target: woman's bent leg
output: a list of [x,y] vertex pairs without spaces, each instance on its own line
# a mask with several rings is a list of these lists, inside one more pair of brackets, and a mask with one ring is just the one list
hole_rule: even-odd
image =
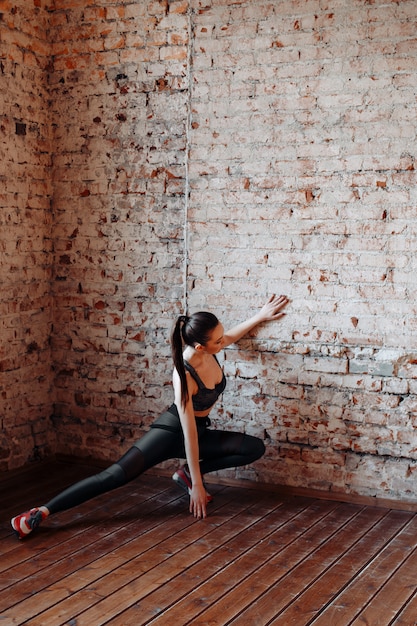
[[265,447],[263,441],[256,437],[242,433],[236,432],[206,430],[200,441],[200,453],[201,459],[200,466],[202,474],[228,468],[247,465],[262,457],[265,451]]

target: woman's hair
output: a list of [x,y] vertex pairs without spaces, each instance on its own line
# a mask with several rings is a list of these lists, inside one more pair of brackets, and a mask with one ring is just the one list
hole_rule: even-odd
[[189,317],[185,315],[179,316],[173,327],[171,335],[171,348],[174,365],[179,375],[181,386],[182,405],[185,406],[189,398],[185,369],[183,359],[183,344],[190,346],[194,346],[197,344],[205,345],[209,341],[211,332],[215,329],[219,322],[216,316],[209,312],[196,312]]

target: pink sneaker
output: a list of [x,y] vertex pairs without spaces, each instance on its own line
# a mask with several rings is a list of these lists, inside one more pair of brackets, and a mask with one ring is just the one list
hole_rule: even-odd
[[[189,495],[192,488],[192,483],[190,474],[188,469],[186,465],[182,465],[173,475],[172,478],[176,484],[182,488]],[[213,501],[213,496],[206,491],[207,495],[207,502],[209,503]]]
[[42,520],[43,520],[47,517],[47,513],[40,508],[36,507],[28,511],[15,517],[11,521],[11,525],[15,533],[19,539],[23,539],[31,532],[38,527]]

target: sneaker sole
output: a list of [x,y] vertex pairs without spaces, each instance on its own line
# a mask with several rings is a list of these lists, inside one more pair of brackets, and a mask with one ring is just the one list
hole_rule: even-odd
[[179,476],[176,471],[172,477],[172,480],[184,491],[189,495],[190,495],[190,489],[188,486],[180,476]]

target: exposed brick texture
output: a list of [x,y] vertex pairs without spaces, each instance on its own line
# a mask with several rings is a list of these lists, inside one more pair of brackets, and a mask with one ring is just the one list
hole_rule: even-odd
[[100,7],[65,3],[54,14],[56,22],[51,30],[55,67],[50,80],[54,119],[60,119],[54,134],[54,235],[55,251],[54,300],[57,304],[53,350],[55,366],[55,400],[54,423],[59,433],[59,450],[114,459],[171,400],[168,336],[174,316],[181,312],[184,289],[184,206],[187,145],[187,106],[189,95],[187,64],[188,27],[187,4],[180,3],[139,2]]
[[52,273],[51,208],[51,161],[50,146],[51,126],[48,113],[48,95],[46,73],[50,60],[50,47],[46,40],[46,31],[49,17],[41,3],[11,2],[1,1],[0,7],[0,260],[0,469],[13,468],[51,453],[53,449],[54,434],[50,424],[52,383],[50,341],[53,311],[50,286]]
[[1,2],[1,152],[5,168],[1,175],[1,333],[2,468],[15,467],[52,450],[114,460],[171,400],[168,336],[172,319],[185,308],[214,310],[227,326],[251,314],[271,292],[289,294],[291,301],[285,321],[265,326],[224,353],[224,366],[230,382],[214,419],[220,427],[241,429],[264,437],[267,455],[251,467],[227,473],[231,476],[325,490],[415,501],[417,372],[415,239],[417,218],[415,159],[416,2],[292,0],[265,2],[214,0],[114,2],[110,1]]

